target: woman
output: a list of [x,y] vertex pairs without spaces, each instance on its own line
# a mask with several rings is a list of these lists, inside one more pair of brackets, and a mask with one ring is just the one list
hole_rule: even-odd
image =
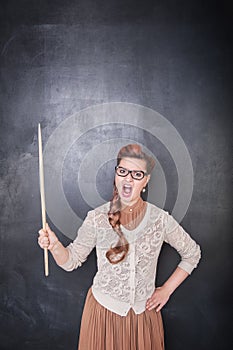
[[[92,287],[88,291],[83,313],[79,341],[79,350],[110,350],[117,349],[128,350],[132,349],[149,350],[160,350],[164,349],[163,325],[160,311],[176,288],[181,284],[198,264],[200,257],[200,248],[174,219],[165,211],[142,199],[141,194],[146,191],[155,162],[153,158],[143,152],[140,146],[135,143],[122,148],[118,154],[114,185],[113,198],[110,203],[105,204],[89,212],[78,232],[77,238],[69,246],[65,248],[48,226],[45,231],[40,230],[38,240],[41,248],[48,248],[59,266],[68,271],[72,270],[82,265],[93,248],[96,247],[98,270],[94,278]],[[176,249],[181,257],[181,261],[173,273],[161,287],[155,287],[155,283],[157,260],[164,240]]]

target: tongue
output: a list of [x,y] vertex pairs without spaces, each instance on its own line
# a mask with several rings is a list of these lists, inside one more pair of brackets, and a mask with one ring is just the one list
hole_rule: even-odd
[[128,187],[124,186],[123,188],[125,193],[128,194],[132,193],[131,192],[131,187]]

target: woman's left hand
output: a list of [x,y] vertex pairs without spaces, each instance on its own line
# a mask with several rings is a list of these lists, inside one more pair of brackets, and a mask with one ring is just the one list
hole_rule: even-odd
[[161,287],[157,287],[150,298],[147,300],[146,305],[146,309],[150,311],[151,310],[154,308],[156,308],[156,312],[159,312],[162,308],[167,302],[169,300],[170,294],[164,285]]

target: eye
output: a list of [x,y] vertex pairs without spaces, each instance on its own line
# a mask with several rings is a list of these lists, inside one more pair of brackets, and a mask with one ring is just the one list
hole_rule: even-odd
[[133,175],[135,176],[133,177],[139,178],[139,179],[143,177],[143,172],[141,171],[135,171]]
[[119,173],[123,175],[127,173],[127,170],[123,168],[120,168],[118,169]]

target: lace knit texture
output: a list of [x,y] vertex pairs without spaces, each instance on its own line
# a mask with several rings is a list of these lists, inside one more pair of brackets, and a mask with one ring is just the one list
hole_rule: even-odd
[[181,260],[178,266],[190,274],[197,265],[200,259],[200,247],[169,213],[148,202],[147,208],[143,219],[136,229],[130,231],[121,225],[122,230],[130,245],[129,251],[125,259],[121,262],[115,265],[110,263],[105,255],[110,246],[115,246],[118,241],[118,237],[109,223],[107,213],[109,209],[109,203],[107,203],[89,212],[78,232],[77,238],[67,247],[69,254],[69,258],[67,262],[60,266],[67,271],[71,271],[83,264],[94,247],[96,247],[98,270],[94,278],[92,289],[93,294],[100,303],[111,311],[121,315],[126,315],[131,307],[132,307],[137,315],[145,310],[146,301],[153,293],[155,285],[157,262],[160,251],[164,241],[174,247],[181,256]]

